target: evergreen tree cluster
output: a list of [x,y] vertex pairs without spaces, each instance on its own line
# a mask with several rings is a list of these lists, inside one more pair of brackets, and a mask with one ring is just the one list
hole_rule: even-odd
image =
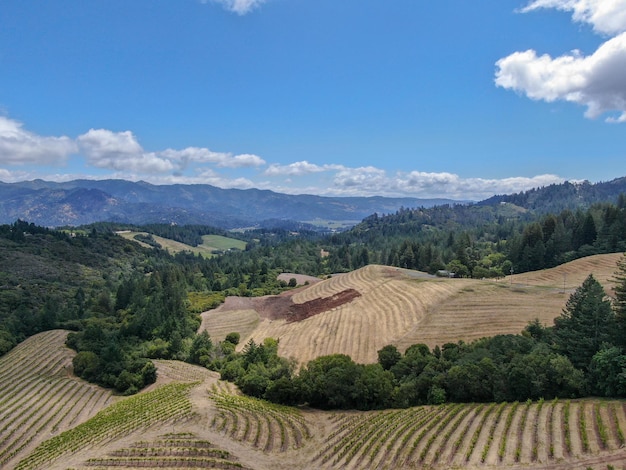
[[394,214],[370,216],[349,231],[333,235],[321,242],[330,255],[326,263],[327,272],[345,272],[373,263],[388,265],[434,273],[446,270],[459,277],[500,277],[510,274],[512,268],[516,273],[549,268],[587,255],[626,251],[626,196],[621,193],[616,203],[598,203],[585,210],[581,209],[574,211],[567,209],[557,214],[539,215],[505,203],[493,206],[477,205],[447,205],[426,209],[402,209]]

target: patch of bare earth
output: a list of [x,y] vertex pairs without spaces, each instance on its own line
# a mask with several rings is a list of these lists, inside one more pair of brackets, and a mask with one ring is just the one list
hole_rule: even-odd
[[321,298],[312,300],[299,304],[294,303],[290,297],[288,302],[276,303],[274,302],[264,303],[259,313],[264,317],[272,319],[284,319],[288,322],[294,322],[301,321],[316,315],[344,305],[361,296],[361,295],[356,289],[347,289],[329,297]]

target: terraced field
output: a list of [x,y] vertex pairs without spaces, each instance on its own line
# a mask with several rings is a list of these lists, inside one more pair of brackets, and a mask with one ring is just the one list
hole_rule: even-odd
[[150,389],[132,397],[114,399],[108,392],[73,378],[68,365],[73,353],[63,346],[67,332],[51,331],[31,338],[0,359],[1,400],[3,469],[85,470],[123,468],[209,468],[271,470],[295,469],[496,468],[566,469],[575,468],[601,470],[625,467],[626,402],[615,400],[590,400],[487,404],[451,404],[372,412],[327,412],[278,406],[241,395],[232,384],[219,381],[216,374],[199,367],[175,361],[156,361],[159,379]]
[[154,440],[133,442],[130,446],[111,451],[106,456],[88,459],[85,464],[90,467],[95,467],[99,469],[126,468],[203,468],[238,469],[246,469],[228,451],[223,450],[206,440],[199,439],[192,433],[173,433],[165,434]]

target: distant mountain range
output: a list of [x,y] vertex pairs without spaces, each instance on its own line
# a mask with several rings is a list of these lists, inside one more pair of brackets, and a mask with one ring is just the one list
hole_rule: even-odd
[[[400,208],[432,207],[436,205],[470,203],[446,199],[396,198],[380,197],[327,197],[311,195],[288,195],[266,190],[251,189],[245,190],[219,188],[209,185],[155,185],[144,182],[132,182],[124,180],[77,180],[60,183],[36,180],[14,183],[0,183],[0,223],[12,223],[19,219],[43,226],[55,227],[69,225],[74,226],[103,221],[137,224],[159,223],[202,224],[228,229],[255,226],[277,226],[287,221],[306,223],[316,220],[330,222],[357,222],[370,215],[395,213]],[[537,213],[558,212],[564,209],[585,208],[596,202],[606,201],[615,202],[620,193],[626,193],[626,176],[608,182],[594,183],[562,183],[510,195],[497,195],[475,204],[494,205],[506,202]]]
[[55,227],[69,225],[75,226],[101,221],[107,221],[137,224],[157,223],[204,224],[228,229],[261,225],[271,220],[273,225],[285,221],[309,222],[315,220],[335,222],[344,221],[357,222],[374,213],[382,214],[395,212],[401,207],[423,207],[460,202],[446,199],[391,198],[381,197],[326,197],[310,195],[288,195],[266,190],[250,189],[246,190],[222,189],[209,185],[154,185],[144,182],[133,182],[122,180],[77,180],[60,183],[35,180],[15,183],[0,183],[0,223],[11,223],[18,219],[44,226]]

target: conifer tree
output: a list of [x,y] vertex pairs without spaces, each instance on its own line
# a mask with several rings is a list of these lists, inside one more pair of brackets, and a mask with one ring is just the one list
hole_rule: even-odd
[[589,275],[582,284],[569,298],[561,316],[555,319],[555,342],[559,350],[570,358],[573,365],[578,369],[588,370],[593,357],[601,348],[603,344],[610,343],[614,339],[615,325],[615,317],[609,301],[603,288],[593,275]]
[[623,257],[617,262],[618,270],[615,274],[614,282],[616,282],[615,291],[615,298],[613,306],[615,314],[616,326],[614,343],[626,350],[626,257]]

